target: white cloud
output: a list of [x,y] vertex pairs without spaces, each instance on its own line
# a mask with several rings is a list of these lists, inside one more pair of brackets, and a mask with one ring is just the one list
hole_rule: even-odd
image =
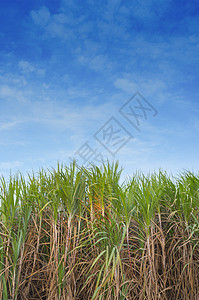
[[20,61],[19,61],[18,65],[22,72],[25,73],[32,73],[34,72],[41,77],[43,77],[45,74],[45,70],[41,68],[39,68],[31,63],[27,61],[22,60]]
[[8,130],[11,129],[16,128],[16,126],[20,123],[22,122],[20,121],[9,121],[11,122],[0,123],[0,131],[4,130]]
[[35,71],[35,69],[34,65],[26,61],[19,61],[19,62],[18,64],[20,69],[26,73],[27,72],[31,72]]
[[57,14],[50,14],[49,8],[43,7],[42,8],[36,11],[31,11],[31,16],[33,20],[34,23],[38,26],[39,26],[44,29],[44,34],[43,38],[48,37],[58,37],[62,39],[69,39],[74,38],[74,34],[72,29],[71,28],[72,24],[73,25],[74,21],[77,22],[73,17],[63,13]]
[[104,71],[108,69],[111,70],[111,64],[107,57],[104,55],[98,55],[96,56],[90,60],[89,64],[91,69],[93,69],[97,71]]
[[19,161],[11,161],[7,162],[0,162],[0,168],[1,170],[5,170],[17,168],[21,166],[22,166],[23,163]]
[[27,91],[23,91],[21,87],[19,88],[9,85],[3,85],[1,86],[0,87],[0,97],[1,101],[6,102],[10,102],[8,101],[13,100],[15,102],[19,101],[17,102],[25,103],[27,102],[27,98],[25,94],[27,94]]
[[[60,132],[67,132],[74,133],[78,136],[87,132],[92,129],[93,123],[101,125],[101,124],[114,110],[114,104],[108,101],[96,104],[98,101],[100,90],[90,90],[72,86],[64,91],[65,96],[63,97],[63,90],[60,91],[61,95],[59,95],[59,91],[52,89],[53,86],[42,84],[35,90],[33,85],[32,87],[30,81],[26,89],[12,85],[12,79],[11,84],[0,86],[0,96],[2,104],[0,128],[1,132],[9,130],[15,132],[20,124],[20,130],[26,131],[27,124],[33,126],[35,124],[39,124],[43,125],[50,130],[57,130]],[[82,99],[83,103],[78,99]],[[73,105],[72,101],[75,101]]]
[[114,84],[116,87],[122,90],[130,95],[132,95],[136,92],[140,92],[141,94],[149,96],[153,96],[155,95],[158,100],[158,102],[162,102],[166,100],[168,100],[168,96],[167,83],[157,78],[151,79],[147,78],[147,75],[145,78],[137,75],[129,74],[125,74],[124,77],[115,79]]
[[159,2],[159,0],[138,0],[134,3],[133,4],[132,10],[132,15],[143,21],[147,21],[150,19],[152,19],[159,18],[162,14],[167,8],[170,3],[170,0]]
[[8,97],[13,96],[13,89],[10,87],[6,85],[2,85],[1,87],[0,85],[0,98]]
[[47,25],[50,20],[51,15],[48,8],[44,7],[43,7],[37,11],[31,11],[31,15],[33,20],[36,25],[39,25],[43,27]]
[[113,69],[113,65],[106,55],[94,55],[90,56],[86,55],[79,55],[77,58],[80,63],[85,65],[91,69],[96,71],[105,72],[109,72]]
[[115,86],[130,94],[135,92],[135,91],[139,90],[138,84],[132,80],[123,78],[117,78],[114,83]]

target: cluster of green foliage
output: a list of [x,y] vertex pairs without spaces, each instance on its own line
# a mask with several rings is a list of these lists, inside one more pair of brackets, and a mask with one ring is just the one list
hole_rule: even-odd
[[100,168],[94,165],[87,169],[77,166],[74,161],[70,166],[58,165],[57,169],[47,171],[41,170],[37,175],[33,174],[26,179],[20,174],[10,178],[8,183],[2,176],[0,183],[0,299],[29,299],[61,299],[65,300],[80,299],[135,299],[139,300],[144,299],[199,299],[199,176],[190,172],[185,172],[174,178],[162,171],[146,175],[139,173],[134,174],[130,180],[120,183],[121,171],[117,163],[105,164]]

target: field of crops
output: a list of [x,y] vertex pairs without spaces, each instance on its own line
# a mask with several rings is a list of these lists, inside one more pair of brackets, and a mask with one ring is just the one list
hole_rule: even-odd
[[148,299],[170,299],[199,300],[199,175],[188,172],[183,172],[174,178],[162,171],[146,175],[137,173],[123,183],[120,182],[121,170],[117,163],[111,164],[107,163],[101,169],[95,166],[86,169],[78,167],[74,161],[70,166],[58,165],[56,170],[41,171],[37,174],[31,174],[26,181],[22,175],[11,177],[8,183],[2,176],[0,183],[0,299],[20,299],[24,300],[39,299],[61,299],[65,300],[80,299],[84,300],[93,299],[133,299],[137,300]]

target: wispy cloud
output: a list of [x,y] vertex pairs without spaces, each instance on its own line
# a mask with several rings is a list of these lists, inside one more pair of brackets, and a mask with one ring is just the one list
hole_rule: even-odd
[[31,63],[30,62],[21,60],[18,64],[20,69],[22,72],[23,73],[27,74],[28,73],[33,73],[35,72],[39,77],[43,77],[45,74],[45,70],[40,68],[38,68]]
[[0,123],[0,131],[3,130],[7,130],[11,129],[16,128],[16,126],[20,123],[22,122],[19,121],[10,121],[12,122]]
[[9,162],[0,162],[0,169],[5,170],[13,170],[15,168],[20,168],[18,167],[22,166],[22,162],[16,161],[11,161]]

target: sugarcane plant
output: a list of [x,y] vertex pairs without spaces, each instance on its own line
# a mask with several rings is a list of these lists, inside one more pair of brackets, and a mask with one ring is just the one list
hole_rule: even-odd
[[58,163],[56,168],[48,170],[41,169],[37,174],[33,172],[24,176],[19,173],[8,178],[0,177],[0,299],[7,300],[55,299],[66,300],[85,299],[116,300],[129,299],[142,300],[175,299],[198,300],[199,294],[199,174],[187,171],[181,173],[175,177],[162,170],[148,174],[139,172],[132,173],[130,177],[122,181],[122,169],[117,162],[113,163],[107,162],[100,166],[91,165],[87,167],[80,166],[74,161],[67,165]]

